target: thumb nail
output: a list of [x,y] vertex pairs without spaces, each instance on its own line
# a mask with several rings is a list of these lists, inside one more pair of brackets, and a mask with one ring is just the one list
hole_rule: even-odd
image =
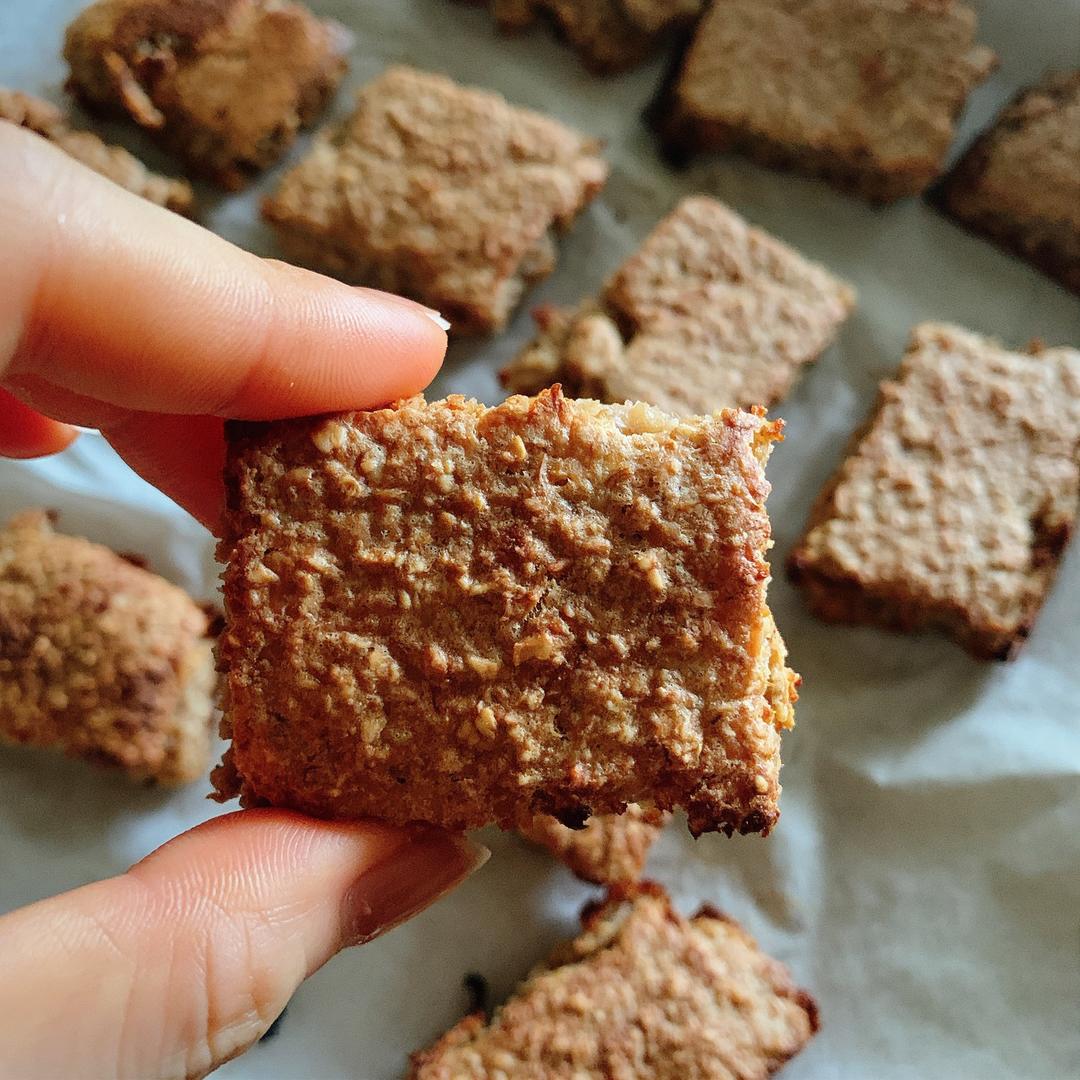
[[440,312],[419,302],[397,294],[362,286],[354,286],[354,291],[369,297],[378,302],[390,301],[417,313],[425,316],[447,333],[451,328],[451,322],[444,318]]
[[343,946],[362,944],[393,928],[418,913],[445,894],[485,863],[491,854],[487,849],[473,843],[463,835],[430,829],[415,831],[405,843],[392,849],[384,859],[367,870],[346,894],[342,916]]

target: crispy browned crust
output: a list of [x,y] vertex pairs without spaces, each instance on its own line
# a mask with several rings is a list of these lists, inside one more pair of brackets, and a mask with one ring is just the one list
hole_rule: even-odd
[[953,135],[954,124],[972,89],[993,70],[997,59],[989,49],[975,44],[975,17],[971,8],[957,0],[833,0],[832,4],[807,5],[801,0],[715,0],[701,20],[680,69],[651,117],[669,156],[678,161],[697,151],[736,150],[766,165],[822,178],[840,189],[880,204],[923,191],[938,174]]
[[1034,86],[1023,90],[964,155],[933,195],[933,200],[959,223],[1028,261],[1072,291],[1080,294],[1080,70],[1050,74]]
[[318,20],[304,5],[286,0],[99,0],[83,11],[68,28],[63,53],[71,68],[69,86],[90,107],[122,114],[157,135],[163,144],[186,159],[190,167],[229,189],[238,189],[282,157],[300,130],[316,122],[344,75],[351,35],[332,20]]
[[515,392],[530,393],[558,381],[572,394],[607,401],[644,400],[679,415],[701,414],[720,407],[772,406],[788,393],[800,370],[826,349],[855,305],[855,292],[824,269],[745,221],[724,204],[702,195],[683,199],[606,284],[599,299],[586,301],[575,311],[542,306],[534,313],[540,334],[499,374],[504,386]]
[[320,137],[305,160],[288,173],[263,210],[291,259],[346,280],[407,294],[439,310],[451,323],[454,334],[484,334],[502,327],[527,288],[553,271],[557,256],[556,233],[565,232],[606,181],[607,169],[596,141],[536,112],[514,107],[496,93],[462,87],[447,78],[395,66],[360,91],[354,113],[340,127]]
[[645,405],[613,406],[564,399],[557,387],[532,399],[515,397],[492,409],[458,397],[428,404],[416,397],[390,408],[325,418],[230,427],[227,470],[227,535],[221,546],[227,619],[218,657],[227,674],[226,737],[233,737],[231,757],[214,779],[219,792],[332,817],[374,817],[471,829],[495,821],[509,828],[540,812],[573,824],[647,798],[661,808],[685,807],[692,831],[768,831],[778,815],[779,732],[792,724],[793,681],[764,596],[768,579],[765,459],[781,428],[758,414],[728,411],[681,422]]
[[65,114],[48,102],[25,93],[0,87],[0,120],[7,121],[43,136],[78,161],[132,192],[158,205],[183,214],[190,214],[195,197],[190,185],[183,181],[163,176],[148,170],[138,159],[121,147],[108,144],[91,132],[72,130]]
[[0,741],[55,748],[71,756],[120,769],[132,778],[169,785],[188,782],[203,774],[208,763],[214,708],[215,676],[206,614],[183,591],[104,547],[79,538],[55,534],[43,510],[19,514],[0,533]]
[[559,35],[578,53],[587,69],[598,75],[617,73],[636,66],[655,52],[669,40],[672,32],[692,22],[700,14],[704,0],[490,0],[489,6],[500,28],[507,33],[529,28],[538,18],[545,17],[551,22]]
[[916,329],[897,380],[883,384],[875,411],[855,438],[843,463],[815,502],[805,535],[790,556],[788,569],[816,614],[832,622],[876,624],[905,632],[933,626],[944,630],[980,659],[1012,658],[1030,632],[1074,526],[1080,487],[1080,352],[1064,348],[1011,352],[992,341],[953,327],[925,323]]
[[692,920],[681,917],[661,888],[645,882],[637,887],[612,890],[605,902],[589,906],[583,914],[583,934],[560,948],[528,977],[488,1023],[479,1014],[465,1018],[430,1048],[411,1055],[410,1080],[524,1080],[542,1076],[554,1080],[647,1080],[715,1080],[719,1077],[764,1080],[800,1051],[819,1028],[818,1011],[812,996],[794,986],[787,968],[763,954],[738,924],[706,905]]
[[602,815],[593,817],[580,829],[571,829],[549,816],[538,816],[521,826],[520,831],[527,839],[545,848],[581,879],[598,884],[612,884],[637,881],[641,876],[649,851],[671,815],[633,803],[620,815]]

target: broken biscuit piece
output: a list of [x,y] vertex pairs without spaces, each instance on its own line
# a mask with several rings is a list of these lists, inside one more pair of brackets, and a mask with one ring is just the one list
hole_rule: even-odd
[[44,137],[73,158],[128,190],[156,204],[182,214],[190,214],[194,200],[192,187],[184,181],[160,175],[151,171],[133,155],[121,147],[108,144],[91,132],[73,129],[64,113],[51,103],[28,94],[0,87],[0,119],[25,128]]
[[665,812],[631,803],[622,814],[593,816],[581,829],[571,829],[549,815],[537,816],[519,829],[522,835],[532,842],[546,849],[582,880],[598,884],[614,884],[637,881],[641,876],[649,851],[670,817]]
[[324,110],[346,70],[351,36],[340,23],[316,18],[303,4],[282,0],[96,0],[72,22],[65,37],[64,56],[70,67],[69,86],[89,107],[121,114],[156,135],[164,146],[186,160],[190,167],[230,190],[242,187],[285,155],[300,130],[313,124]]
[[121,770],[133,779],[171,785],[189,782],[203,774],[209,762],[216,679],[207,614],[184,591],[99,544],[55,532],[45,511],[28,511],[16,516],[0,533],[0,741],[58,749],[71,756]]
[[766,602],[770,537],[764,464],[782,426],[758,413],[730,411],[681,420],[641,403],[617,406],[565,399],[557,386],[533,399],[517,396],[492,409],[460,397],[430,403],[415,397],[389,408],[313,419],[229,425],[226,534],[221,546],[227,621],[218,656],[227,676],[225,732],[234,745],[214,780],[220,793],[334,818],[370,817],[464,829],[495,822],[512,829],[530,815],[548,813],[571,825],[648,798],[661,809],[685,807],[692,831],[767,832],[777,819],[780,731],[793,723],[794,678]]
[[657,108],[657,125],[669,152],[679,157],[698,151],[737,150],[765,164],[826,178],[840,188],[875,202],[887,202],[924,190],[938,175],[953,138],[956,120],[972,91],[996,66],[996,55],[976,42],[976,11],[956,0],[714,0],[703,16],[671,88]]
[[764,1080],[800,1051],[818,1030],[818,1009],[811,995],[795,986],[786,967],[766,955],[739,925],[707,906],[691,919],[679,915],[662,889],[647,885],[612,891],[604,902],[585,909],[582,932],[534,970],[489,1020],[478,1014],[465,1018],[428,1049],[412,1054],[410,1080],[531,1080],[536,1077],[596,1080]]
[[1022,353],[960,328],[932,323],[916,327],[897,377],[882,385],[877,410],[813,508],[806,533],[790,557],[789,570],[818,616],[843,623],[874,623],[901,630],[943,628],[979,658],[1010,658],[1026,639],[1049,590],[1075,521],[1080,497],[1080,350],[1035,346]]
[[703,195],[682,200],[613,276],[598,299],[584,302],[577,310],[542,307],[533,313],[541,332],[500,374],[501,382],[512,392],[532,393],[557,381],[572,395],[612,402],[643,400],[680,415],[702,414],[723,407],[771,406],[786,396],[804,366],[820,357],[855,306],[855,291],[826,270],[747,222],[724,204]]
[[369,285],[408,296],[442,312],[458,335],[489,333],[503,327],[527,288],[553,271],[557,260],[556,234],[566,232],[605,182],[608,170],[596,141],[542,114],[513,106],[495,92],[463,87],[444,77],[400,66],[391,68],[359,92],[354,113],[336,129],[320,135],[307,157],[288,173],[263,209],[290,260],[356,284]]

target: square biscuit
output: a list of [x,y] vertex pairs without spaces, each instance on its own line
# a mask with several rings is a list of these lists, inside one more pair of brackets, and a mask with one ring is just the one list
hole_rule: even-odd
[[292,260],[358,284],[367,284],[410,296],[441,311],[457,334],[487,333],[502,328],[527,287],[553,271],[558,256],[554,233],[566,230],[606,181],[607,167],[598,152],[598,143],[543,115],[510,105],[497,93],[461,87],[445,77],[395,66],[359,92],[354,113],[339,128],[320,137],[306,159],[286,175],[275,195],[264,204],[264,216],[274,225],[286,253]]
[[644,404],[613,406],[564,399],[557,387],[534,398],[514,397],[493,409],[459,397],[428,403],[417,397],[382,410],[230,428],[227,470],[227,534],[221,545],[227,619],[218,654],[227,676],[225,731],[234,744],[215,781],[220,792],[328,817],[420,821],[462,830],[496,822],[509,829],[543,812],[572,825],[646,799],[663,809],[686,807],[692,831],[767,832],[777,818],[780,731],[793,723],[794,678],[766,602],[770,537],[764,464],[781,427],[757,414],[728,411],[678,421]]
[[723,408],[769,407],[786,396],[803,366],[819,358],[855,306],[855,291],[827,271],[768,234],[753,227],[724,204],[702,195],[685,198],[657,227],[608,282],[598,299],[587,301],[576,310],[542,307],[534,313],[541,333],[500,373],[504,385],[514,392],[531,393],[558,380],[570,394],[612,402],[640,399],[682,416]]
[[0,742],[51,748],[121,771],[132,779],[170,786],[193,781],[208,767],[215,705],[216,676],[207,614],[181,589],[101,545],[55,532],[45,511],[28,511],[16,516],[0,533]]
[[703,17],[656,119],[664,142],[674,155],[710,150],[738,150],[766,164],[823,177],[841,188],[878,203],[923,191],[938,174],[953,137],[955,121],[973,88],[989,74],[997,61],[992,51],[975,43],[976,15],[967,4],[952,0],[715,0]]
[[818,1030],[817,1005],[807,992],[796,987],[787,968],[765,954],[740,926],[708,906],[689,920],[679,914],[659,887],[645,885],[611,892],[605,901],[585,909],[582,933],[537,967],[488,1021],[481,1015],[468,1016],[428,1049],[412,1054],[410,1080],[531,1080],[542,1077],[582,1080],[763,1080],[800,1052]]
[[807,531],[790,558],[790,570],[817,615],[838,622],[875,623],[903,630],[931,627],[943,628],[980,659],[1012,656],[1026,637],[1047,594],[1074,523],[1080,498],[1080,350],[1036,347],[1024,354],[965,330],[937,324],[917,326],[896,379],[883,384],[876,411],[813,509]]
[[1024,90],[1000,115],[994,124],[965,154],[934,195],[940,206],[960,223],[1031,262],[1072,291],[1080,294],[1080,69],[1065,73],[1051,73],[1035,86]]
[[691,22],[701,11],[704,0],[490,0],[491,11],[500,28],[506,31],[517,31],[531,26],[537,19],[546,16],[553,22],[558,32],[579,55],[587,68],[595,74],[615,73],[634,67],[660,48],[673,29]]
[[163,176],[151,171],[124,148],[106,143],[93,133],[73,129],[64,113],[49,102],[25,93],[0,87],[0,119],[24,128],[44,137],[73,158],[121,186],[151,202],[182,214],[189,214],[193,208],[194,196],[191,186],[184,181]]
[[89,107],[123,115],[154,134],[193,169],[229,189],[239,189],[285,154],[300,130],[316,122],[345,73],[352,37],[338,22],[317,19],[304,5],[284,0],[96,0],[73,21],[66,32],[64,56],[70,66],[69,86]]
[[651,847],[662,831],[669,817],[665,812],[631,803],[622,814],[599,815],[591,818],[581,829],[571,829],[553,817],[545,815],[535,817],[519,829],[522,835],[535,844],[544,848],[582,880],[598,884],[615,884],[639,881]]

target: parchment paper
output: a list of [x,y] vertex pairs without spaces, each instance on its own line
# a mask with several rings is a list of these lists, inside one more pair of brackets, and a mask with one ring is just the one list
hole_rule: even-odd
[[[777,618],[805,680],[796,731],[785,739],[781,824],[770,838],[691,839],[680,820],[662,836],[648,867],[687,910],[708,899],[741,919],[820,999],[824,1030],[784,1074],[794,1080],[836,1077],[1080,1077],[1080,551],[1075,543],[1028,647],[1012,665],[979,664],[943,639],[828,627],[813,621],[780,573],[771,588]],[[391,61],[404,61],[502,91],[513,101],[545,110],[605,138],[614,170],[606,191],[565,242],[558,270],[529,300],[573,301],[596,287],[684,192],[709,191],[858,285],[861,304],[840,340],[778,410],[790,426],[771,468],[777,567],[798,533],[814,495],[872,400],[877,382],[896,369],[910,325],[927,318],[951,320],[1019,345],[1038,335],[1050,343],[1080,344],[1080,303],[1036,272],[958,230],[916,199],[879,212],[814,182],[774,174],[733,157],[712,159],[678,175],[662,166],[638,117],[659,77],[659,62],[623,77],[596,80],[544,31],[512,40],[498,39],[485,12],[440,0],[312,0],[312,7],[349,25],[357,35],[352,73],[334,111],[345,113],[353,89]],[[466,1009],[461,977],[470,970],[489,977],[496,1001],[558,940],[575,931],[577,909],[595,892],[515,837],[487,830],[492,862],[454,895],[380,941],[335,959],[298,992],[277,1036],[221,1070],[226,1078],[380,1078],[400,1075],[407,1052],[431,1041]],[[130,789],[82,766],[33,752],[0,751],[0,911],[120,870],[185,827],[216,813],[201,783],[171,797]],[[130,474],[99,439],[87,436],[56,460],[0,465],[0,517],[35,503],[61,508],[64,527],[148,556],[154,568],[205,598],[216,590],[210,538],[185,515]],[[1000,71],[973,95],[956,147],[964,146],[1005,100],[1048,67],[1080,65],[1079,0],[983,0],[981,36],[1003,56]],[[81,0],[0,0],[0,83],[61,99],[61,33]],[[508,333],[489,342],[455,345],[435,389],[500,399],[493,372],[531,332],[524,308]],[[209,197],[208,227],[260,253],[275,254],[273,239],[255,215],[256,200],[276,182],[272,175],[243,198]],[[122,138],[158,166],[169,164],[138,138]]]

